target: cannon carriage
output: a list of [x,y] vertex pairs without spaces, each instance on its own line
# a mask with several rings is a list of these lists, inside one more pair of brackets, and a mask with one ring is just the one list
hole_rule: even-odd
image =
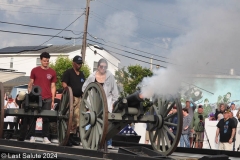
[[[122,98],[115,102],[113,106],[113,112],[109,114],[105,93],[101,85],[94,82],[89,84],[84,92],[81,103],[80,108],[80,128],[79,126],[81,140],[83,147],[87,149],[96,150],[100,149],[104,147],[105,142],[121,131],[127,124],[132,123],[147,123],[150,129],[149,134],[150,139],[153,149],[161,154],[166,156],[171,154],[176,148],[179,142],[182,130],[182,120],[183,120],[181,103],[180,103],[179,99],[172,96],[163,98],[159,98],[156,104],[152,104],[150,108],[150,115],[144,115],[143,104],[143,100],[139,92],[134,93],[125,98]],[[172,123],[168,120],[177,114],[178,122],[177,124]],[[175,104],[177,107],[177,113],[169,115],[168,114]],[[177,129],[175,136],[169,129],[170,126],[174,126],[178,128]],[[169,137],[170,137],[174,140],[171,142]],[[169,105],[170,101],[172,103]]]
[[3,136],[4,128],[3,130],[4,122],[4,117],[9,116],[16,116],[22,119],[30,118],[35,119],[39,118],[40,117],[44,117],[49,118],[50,123],[51,122],[57,122],[57,129],[59,145],[63,146],[67,144],[70,133],[70,127],[72,123],[73,109],[73,96],[72,91],[70,87],[65,88],[63,92],[59,108],[56,112],[56,110],[46,110],[42,109],[43,101],[42,102],[41,92],[41,88],[38,86],[34,86],[32,87],[32,91],[28,94],[26,94],[21,106],[18,107],[20,108],[10,108],[4,109],[4,95],[3,84],[0,82],[0,115],[0,138],[4,137]]

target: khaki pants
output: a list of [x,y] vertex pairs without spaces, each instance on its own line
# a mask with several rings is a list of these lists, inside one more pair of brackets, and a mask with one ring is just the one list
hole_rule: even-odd
[[204,138],[204,132],[195,132],[196,134],[196,142],[198,143],[199,142],[203,142]]
[[[148,141],[149,143],[150,140],[149,133],[150,132],[146,130],[145,137],[145,142]],[[153,133],[153,137],[155,133],[155,132],[154,130]],[[157,139],[156,137],[156,143],[157,141],[158,137]]]
[[231,143],[226,142],[222,143],[221,141],[219,144],[219,150],[225,150],[232,151],[233,149],[233,143],[229,144]]
[[70,133],[75,134],[76,134],[77,128],[79,127],[80,121],[80,107],[81,97],[74,97],[73,102],[73,106],[74,108],[73,113],[72,126],[70,132]]

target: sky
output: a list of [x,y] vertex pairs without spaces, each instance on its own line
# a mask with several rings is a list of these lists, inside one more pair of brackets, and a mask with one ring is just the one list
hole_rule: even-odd
[[[152,58],[152,67],[161,66],[160,70],[155,71],[156,79],[163,78],[164,85],[166,80],[171,84],[176,82],[168,79],[181,79],[188,74],[196,74],[200,73],[218,75],[229,74],[230,69],[234,69],[235,75],[239,75],[240,49],[240,0],[202,0],[200,1],[188,0],[105,0],[95,0],[90,2],[90,11],[88,27],[88,39],[98,42],[97,44],[107,50],[121,60],[120,67],[139,64],[150,69],[150,59]],[[56,28],[63,29],[75,20],[77,21],[66,29],[73,30],[75,34],[65,31],[60,34],[60,36],[80,38],[82,35],[85,15],[82,15],[86,6],[86,0],[1,0],[0,5],[0,21]],[[51,37],[46,37],[4,33],[0,32],[1,41],[0,48],[11,46],[41,45]],[[53,35],[57,34],[59,31],[25,27],[0,23],[1,30],[24,32]],[[56,45],[74,44],[74,40],[68,41],[62,38],[54,38],[43,45],[51,44]],[[82,39],[76,39],[75,44],[82,44]],[[153,80],[145,79],[146,83]],[[87,41],[92,44],[96,42]],[[125,55],[132,58],[124,57]],[[82,16],[76,20],[81,14]]]

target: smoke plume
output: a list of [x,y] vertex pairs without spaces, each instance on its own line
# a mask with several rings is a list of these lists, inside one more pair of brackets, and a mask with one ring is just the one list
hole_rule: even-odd
[[143,86],[142,91],[144,97],[151,97],[155,94],[159,95],[176,94],[179,90],[183,82],[192,83],[192,75],[200,74],[217,75],[224,75],[229,74],[230,69],[234,69],[236,74],[240,74],[238,67],[240,56],[239,52],[240,48],[239,41],[240,43],[240,16],[239,3],[235,1],[238,4],[231,3],[228,5],[218,5],[216,4],[205,8],[203,4],[196,6],[189,11],[190,16],[187,20],[191,29],[186,31],[186,33],[173,40],[171,47],[171,54],[167,63],[162,64],[168,68],[161,68],[158,70],[154,70],[154,76],[150,77],[144,78],[141,85]]

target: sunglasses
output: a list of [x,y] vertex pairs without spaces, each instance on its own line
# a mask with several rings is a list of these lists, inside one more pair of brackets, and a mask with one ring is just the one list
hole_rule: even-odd
[[104,66],[100,65],[99,67],[102,69],[107,69],[107,66]]

